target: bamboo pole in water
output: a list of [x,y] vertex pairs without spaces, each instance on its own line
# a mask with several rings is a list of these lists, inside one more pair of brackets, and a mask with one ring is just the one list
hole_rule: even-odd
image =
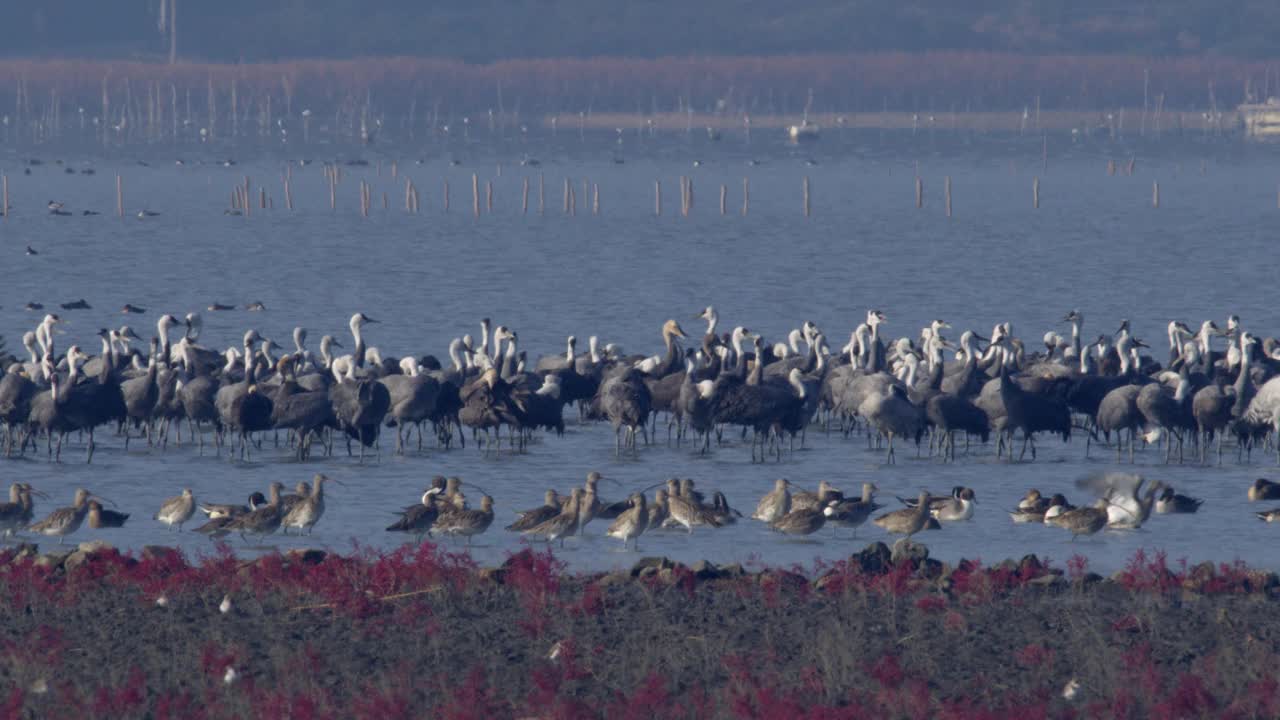
[[116,180],[117,209],[118,217],[124,218],[123,192],[122,177],[117,173]]

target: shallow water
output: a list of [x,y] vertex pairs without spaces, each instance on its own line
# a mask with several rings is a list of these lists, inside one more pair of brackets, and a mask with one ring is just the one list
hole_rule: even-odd
[[[775,341],[806,319],[819,323],[837,348],[870,306],[886,310],[888,335],[912,335],[935,316],[984,334],[1006,319],[1031,347],[1072,307],[1085,312],[1087,336],[1111,332],[1125,316],[1163,359],[1167,320],[1223,319],[1235,311],[1256,334],[1276,334],[1270,294],[1275,193],[1275,149],[1197,140],[1141,148],[1053,143],[1046,172],[1037,140],[832,137],[799,149],[761,138],[713,143],[699,137],[579,138],[563,134],[521,142],[284,153],[276,149],[230,168],[203,162],[228,153],[146,150],[147,168],[131,157],[64,151],[68,163],[93,162],[97,175],[64,175],[51,149],[0,152],[14,211],[0,226],[0,331],[12,352],[41,315],[21,309],[28,300],[54,305],[84,296],[94,309],[60,313],[70,321],[59,341],[97,353],[96,328],[128,322],[146,337],[160,312],[203,311],[207,346],[227,346],[251,326],[285,345],[295,324],[309,328],[312,348],[324,332],[345,338],[345,319],[359,309],[384,322],[369,329],[369,341],[388,354],[444,353],[449,338],[477,330],[482,315],[516,329],[530,357],[559,351],[567,333],[620,343],[628,352],[657,352],[662,321],[676,317],[693,334],[703,329],[691,316],[714,303],[726,326],[743,324]],[[977,489],[976,519],[922,537],[938,557],[999,559],[1034,552],[1062,560],[1079,551],[1098,569],[1115,569],[1139,547],[1164,548],[1171,558],[1233,560],[1277,567],[1272,526],[1255,521],[1244,495],[1249,481],[1273,471],[1273,456],[1221,467],[1164,466],[1162,449],[1140,453],[1139,470],[1207,501],[1196,516],[1155,517],[1142,532],[1111,532],[1070,544],[1063,530],[1012,525],[1005,513],[1030,486],[1085,501],[1074,480],[1113,465],[1105,447],[1085,462],[1083,436],[1066,445],[1042,438],[1037,462],[997,463],[988,444],[946,466],[901,447],[894,467],[864,441],[810,429],[807,446],[777,463],[753,465],[740,442],[715,449],[709,458],[662,443],[642,449],[639,459],[615,459],[610,428],[571,424],[564,438],[542,437],[523,455],[434,450],[396,458],[385,435],[380,457],[362,466],[344,455],[297,464],[270,440],[250,464],[199,455],[189,446],[161,451],[107,437],[89,467],[75,442],[57,465],[32,456],[0,463],[0,482],[26,478],[64,504],[84,484],[135,514],[124,530],[78,533],[129,547],[171,542],[193,551],[211,547],[202,536],[169,533],[150,519],[160,500],[190,485],[202,501],[233,502],[277,479],[288,485],[322,471],[348,483],[329,487],[327,513],[310,538],[271,538],[270,546],[393,546],[404,538],[383,532],[394,509],[414,501],[432,474],[458,475],[496,497],[498,520],[471,550],[481,562],[498,562],[521,542],[500,529],[518,508],[536,506],[549,485],[565,491],[595,468],[618,482],[601,486],[606,500],[675,475],[695,478],[701,489],[721,489],[745,515],[779,475],[807,488],[824,478],[851,492],[870,479],[887,499],[964,484]],[[827,530],[806,540],[784,539],[747,520],[725,530],[646,534],[641,550],[687,560],[789,564],[835,559],[887,535],[869,524],[852,540]],[[574,567],[605,568],[633,563],[597,522],[562,552]],[[245,217],[224,216],[232,185],[247,176],[267,188],[277,209]],[[337,212],[331,211],[319,159],[362,155],[374,164],[344,168]],[[470,213],[471,173],[494,184],[495,211],[476,220]],[[293,168],[294,213],[285,212],[281,178],[285,160],[305,154],[318,162]],[[1107,177],[1106,160],[1140,153],[1134,177]],[[690,218],[679,217],[678,179],[692,176],[696,195]],[[52,217],[43,208],[51,197],[102,216]],[[207,304],[260,301],[267,312],[206,312]],[[375,209],[367,220],[358,213],[359,180],[372,182]],[[421,214],[402,212],[406,176],[420,189]],[[566,176],[578,192],[576,218],[560,212]],[[124,176],[127,218],[114,218],[116,172]],[[582,179],[600,186],[602,214],[593,217]],[[802,217],[801,181],[813,182],[813,216]],[[925,182],[925,209],[914,209],[915,162]],[[944,217],[943,177],[952,177],[954,217]],[[662,179],[664,214],[653,217],[653,180]],[[521,181],[532,178],[531,212],[520,212]],[[740,216],[742,177],[751,178],[750,213]],[[1041,176],[1041,210],[1031,209],[1031,176]],[[537,174],[545,176],[546,214],[537,214]],[[20,160],[34,154],[46,162],[22,176]],[[148,309],[141,317],[118,314],[125,301]],[[719,185],[728,186],[728,216],[719,215]],[[1161,208],[1151,208],[1152,180],[1160,182]],[[449,214],[440,209],[445,179],[452,194]],[[140,221],[132,214],[143,207],[163,214]],[[542,161],[537,168],[517,164],[527,152]]]

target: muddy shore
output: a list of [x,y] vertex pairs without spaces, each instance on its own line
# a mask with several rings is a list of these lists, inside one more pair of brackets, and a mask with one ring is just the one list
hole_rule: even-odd
[[831,567],[757,570],[644,557],[628,572],[570,575],[550,553],[525,551],[492,569],[428,545],[393,553],[300,551],[254,559],[237,559],[229,550],[193,560],[166,548],[149,548],[136,556],[90,543],[44,554],[31,545],[6,548],[0,559],[0,717],[295,718],[677,717],[698,718],[1280,717],[1280,575],[1236,565],[1183,567],[1140,554],[1121,572],[1106,578],[1090,573],[1080,557],[1053,568],[1033,556],[996,565],[944,564],[928,558],[924,546],[889,548],[879,542]]

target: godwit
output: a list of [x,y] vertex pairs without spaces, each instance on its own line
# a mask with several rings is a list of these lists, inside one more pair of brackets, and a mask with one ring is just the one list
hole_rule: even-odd
[[517,520],[504,529],[510,531],[521,532],[548,520],[562,512],[559,496],[554,489],[548,489],[545,494],[544,505],[520,512]]
[[843,494],[832,486],[825,480],[821,480],[816,493],[802,490],[791,493],[791,510],[808,509],[816,509],[820,510],[828,505],[832,501],[843,499]]
[[290,529],[305,530],[309,536],[313,527],[323,515],[325,508],[323,489],[323,484],[334,480],[322,474],[316,474],[313,479],[310,494],[293,505],[282,518],[281,525],[286,532]]
[[618,515],[605,533],[610,537],[623,540],[625,550],[628,542],[634,541],[635,549],[638,550],[638,537],[647,529],[648,523],[646,500],[643,493],[637,493],[629,499],[631,504],[630,508]]
[[281,496],[280,501],[282,516],[286,515],[290,512],[303,500],[311,495],[312,491],[312,486],[305,481],[299,481],[295,486],[295,492],[291,494],[286,494]]
[[660,529],[667,519],[668,515],[667,491],[663,488],[659,488],[655,493],[654,503],[647,508],[647,517],[646,530]]
[[583,496],[583,489],[574,487],[568,501],[558,515],[523,532],[526,535],[542,537],[549,543],[558,539],[562,548],[564,537],[576,534],[578,530],[578,508]]
[[772,530],[791,535],[810,535],[821,529],[826,519],[825,512],[827,508],[819,509],[815,507],[794,509],[769,525]]
[[118,528],[123,526],[130,516],[129,514],[106,509],[96,500],[89,500],[88,505],[88,524],[91,529]]
[[171,529],[175,527],[180,532],[183,524],[193,516],[196,505],[195,498],[190,488],[185,488],[180,496],[175,496],[164,500],[154,518]]
[[11,484],[9,502],[0,504],[0,530],[7,536],[11,536],[19,530],[27,527],[33,519],[33,504],[31,498],[32,494],[48,497],[41,493],[34,490],[29,484],[20,482]]
[[908,538],[927,527],[931,519],[930,510],[930,495],[928,491],[921,491],[915,508],[905,508],[887,513],[877,518],[872,522],[891,533],[902,534]]
[[789,490],[790,482],[784,478],[780,478],[775,483],[775,488],[761,499],[752,517],[757,520],[769,523],[776,521],[791,510],[791,498]]
[[712,527],[720,527],[721,523],[709,512],[704,509],[691,498],[680,495],[678,481],[672,477],[667,484],[667,511],[671,520],[686,528],[687,532],[691,533],[694,525],[708,525]]
[[467,546],[471,545],[472,537],[487,530],[494,518],[493,499],[486,494],[481,497],[481,508],[477,510],[467,509],[457,510],[448,514],[444,523],[437,521],[437,529],[444,534],[465,536],[467,540]]
[[66,507],[57,509],[44,519],[32,525],[27,529],[48,536],[57,536],[61,546],[66,535],[73,533],[78,529],[84,520],[88,511],[88,502],[90,495],[88,490],[81,488],[76,490],[74,503],[72,507]]
[[244,540],[248,534],[263,536],[274,533],[279,529],[283,515],[281,510],[280,491],[283,487],[280,482],[272,482],[269,488],[269,500],[268,504],[249,513],[232,519],[227,527],[227,532],[238,532]]
[[1107,525],[1109,503],[1107,499],[1099,498],[1093,506],[1080,508],[1064,512],[1055,517],[1046,519],[1046,523],[1066,529],[1072,533],[1072,543],[1080,535],[1091,535],[1096,533]]

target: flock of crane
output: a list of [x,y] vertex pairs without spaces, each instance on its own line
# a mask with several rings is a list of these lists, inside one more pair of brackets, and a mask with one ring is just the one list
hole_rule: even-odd
[[515,330],[483,320],[478,344],[470,335],[451,340],[445,366],[432,355],[393,358],[365,344],[365,328],[377,321],[360,312],[350,317],[351,351],[327,334],[314,354],[306,345],[307,330],[295,328],[291,352],[250,329],[239,346],[221,351],[198,344],[203,322],[198,314],[160,316],[146,352],[135,346],[143,341],[129,326],[98,331],[102,351],[93,357],[75,343],[60,353],[55,341],[60,316],[49,313],[23,340],[29,359],[14,358],[0,380],[0,420],[5,425],[5,455],[40,449],[56,460],[71,434],[81,435],[90,462],[100,429],[162,446],[185,426],[202,451],[209,428],[218,447],[244,458],[260,447],[264,433],[285,431],[300,460],[308,457],[316,440],[331,454],[336,436],[363,453],[377,443],[383,426],[396,428],[396,452],[403,452],[416,429],[420,449],[429,423],[439,445],[466,444],[467,430],[484,447],[499,448],[505,428],[512,450],[522,450],[538,430],[564,431],[565,405],[577,404],[579,418],[607,420],[615,430],[616,453],[638,453],[665,414],[669,442],[682,443],[692,432],[703,454],[732,427],[750,435],[752,461],[782,456],[816,422],[848,432],[864,426],[869,443],[884,441],[886,462],[895,462],[897,445],[929,441],[930,452],[954,461],[959,433],[986,442],[995,435],[998,456],[1014,458],[1016,435],[1022,435],[1021,460],[1042,432],[1068,439],[1074,430],[1086,432],[1086,449],[1104,439],[1132,461],[1138,442],[1164,442],[1166,461],[1182,458],[1189,439],[1204,463],[1214,443],[1221,463],[1224,437],[1233,437],[1241,457],[1280,429],[1280,348],[1273,337],[1260,341],[1232,315],[1224,328],[1205,320],[1195,332],[1179,320],[1168,324],[1169,357],[1163,365],[1140,351],[1148,346],[1123,321],[1117,332],[1084,340],[1082,313],[1073,310],[1063,318],[1071,333],[1047,332],[1037,352],[1005,323],[995,324],[988,338],[966,329],[955,343],[943,334],[951,326],[937,319],[915,337],[882,338],[885,313],[872,309],[835,354],[821,329],[807,321],[775,345],[740,325],[721,335],[717,310],[709,306],[696,317],[708,323],[702,338],[691,341],[675,319],[661,326],[662,353],[628,356],[593,336],[585,353],[569,335],[565,352],[528,362]]

